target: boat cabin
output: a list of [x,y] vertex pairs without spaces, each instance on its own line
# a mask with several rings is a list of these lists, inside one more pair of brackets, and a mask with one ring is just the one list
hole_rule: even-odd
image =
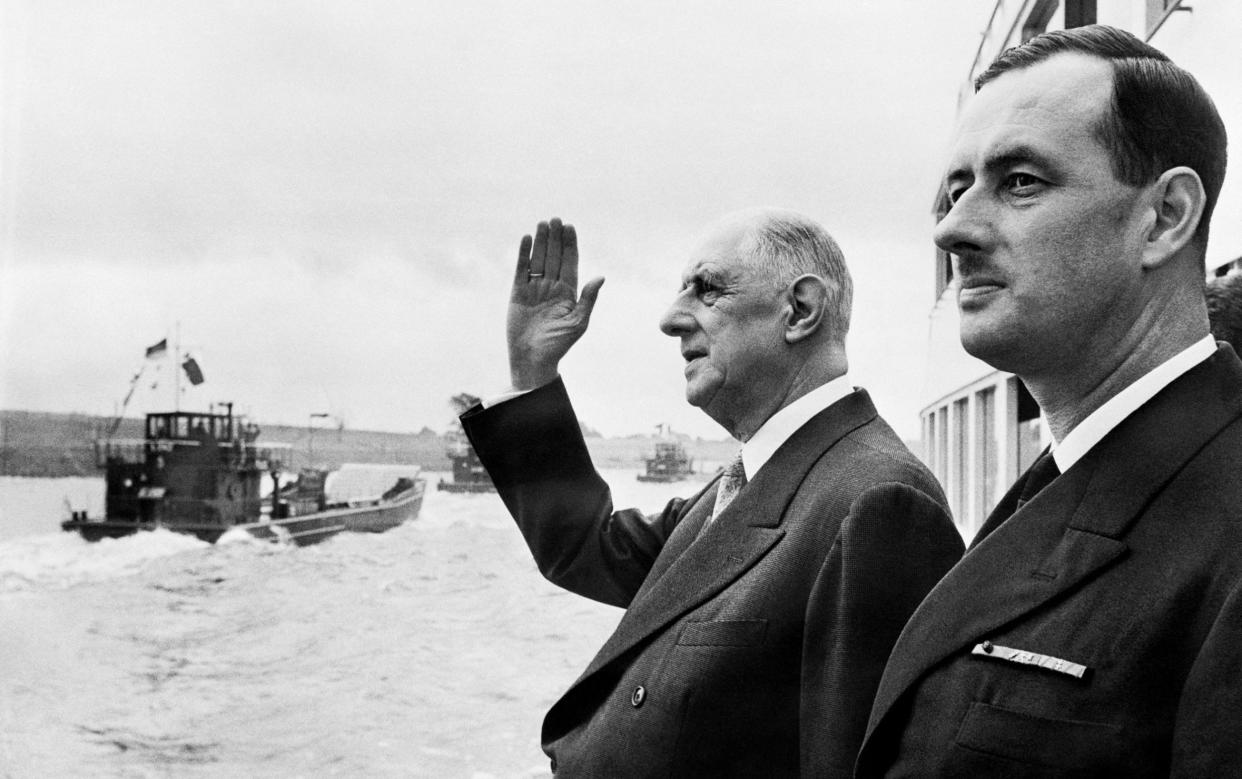
[[232,404],[224,404],[224,413],[178,412],[151,413],[146,416],[144,440],[107,439],[97,442],[97,461],[106,474],[106,516],[111,520],[131,521],[137,524],[201,529],[206,534],[216,534],[233,525],[257,520],[261,512],[261,474],[278,471],[286,458],[281,445],[257,446],[258,427],[232,415]]

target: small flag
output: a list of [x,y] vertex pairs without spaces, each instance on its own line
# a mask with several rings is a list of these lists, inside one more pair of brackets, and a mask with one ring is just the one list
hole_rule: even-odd
[[161,357],[167,350],[167,339],[165,338],[146,349],[145,356],[148,359]]
[[194,358],[187,356],[182,366],[191,384],[196,386],[204,382],[204,378],[200,367]]

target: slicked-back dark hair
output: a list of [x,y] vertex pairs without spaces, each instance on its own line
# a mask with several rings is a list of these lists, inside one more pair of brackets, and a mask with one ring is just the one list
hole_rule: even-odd
[[1206,193],[1205,209],[1194,237],[1201,248],[1206,247],[1210,221],[1225,175],[1227,156],[1226,129],[1212,100],[1192,75],[1172,62],[1164,53],[1124,31],[1101,24],[1044,33],[1002,53],[975,81],[975,91],[1009,71],[1026,68],[1059,54],[1075,52],[1107,60],[1114,73],[1112,106],[1094,131],[1095,137],[1110,152],[1114,174],[1120,181],[1136,187],[1150,184],[1168,169],[1178,166],[1190,167],[1201,177]]
[[1211,333],[1216,339],[1225,341],[1231,344],[1236,352],[1242,353],[1242,274],[1235,273],[1222,277],[1215,277],[1208,280],[1205,291],[1205,297],[1209,318]]

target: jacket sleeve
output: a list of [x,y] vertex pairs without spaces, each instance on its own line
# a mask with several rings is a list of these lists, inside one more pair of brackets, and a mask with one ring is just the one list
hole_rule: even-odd
[[1230,593],[1202,645],[1183,688],[1174,729],[1170,776],[1188,779],[1195,777],[1242,776],[1242,691],[1242,583]]
[[601,602],[622,607],[628,606],[683,512],[686,502],[675,498],[661,512],[649,517],[634,509],[614,511],[609,488],[593,467],[581,430],[560,378],[549,384],[487,409],[476,406],[460,416],[465,432],[519,528],[542,574],[550,581],[570,591]]
[[888,657],[905,623],[930,589],[962,557],[963,544],[942,501],[909,484],[894,482],[875,485],[858,496],[821,568],[808,603],[803,651],[803,676],[800,727],[802,776],[826,777],[851,776],[865,732],[873,700]]

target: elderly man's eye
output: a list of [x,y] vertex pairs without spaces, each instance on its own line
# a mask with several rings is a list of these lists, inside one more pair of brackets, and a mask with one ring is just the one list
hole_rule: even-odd
[[707,302],[710,302],[719,297],[721,290],[720,286],[713,281],[700,279],[695,282],[695,291],[697,296]]

